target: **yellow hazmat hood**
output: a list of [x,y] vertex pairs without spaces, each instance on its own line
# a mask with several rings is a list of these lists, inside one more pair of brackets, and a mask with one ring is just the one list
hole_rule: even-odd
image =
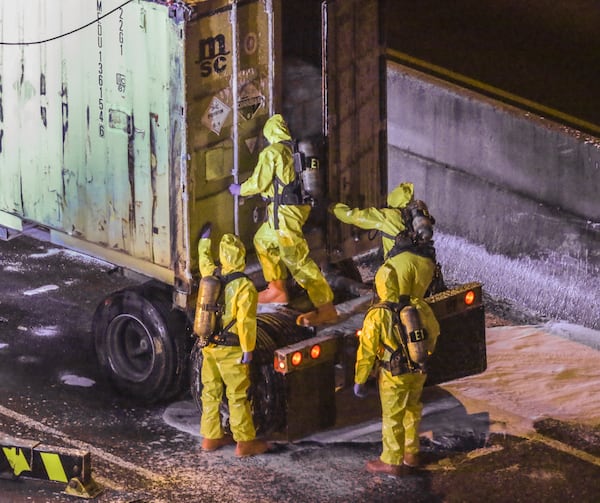
[[386,301],[393,302],[398,302],[399,296],[398,279],[395,271],[389,264],[384,263],[377,272],[375,276],[375,286],[377,294],[382,302]]
[[241,240],[235,235],[227,233],[228,234],[224,234],[220,242],[219,256],[221,264],[222,274],[225,275],[234,272],[243,272],[245,268],[245,260],[246,252],[245,247]]
[[401,208],[405,206],[412,201],[414,194],[414,185],[409,182],[405,182],[400,184],[388,195],[387,202],[389,207],[394,208]]
[[284,118],[279,114],[275,114],[266,121],[262,132],[270,144],[291,140],[291,136]]

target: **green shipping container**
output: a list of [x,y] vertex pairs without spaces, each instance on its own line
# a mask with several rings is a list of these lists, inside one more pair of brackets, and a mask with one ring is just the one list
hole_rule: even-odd
[[245,242],[250,242],[256,228],[249,205],[236,206],[226,187],[240,176],[245,179],[256,162],[262,139],[262,125],[274,108],[275,59],[272,2],[215,0],[178,2],[135,0],[42,0],[23,2],[0,0],[0,226],[19,231],[29,222],[47,227],[51,241],[131,269],[175,287],[175,303],[186,309],[196,267],[195,238],[204,221],[211,220],[220,232],[236,230]]

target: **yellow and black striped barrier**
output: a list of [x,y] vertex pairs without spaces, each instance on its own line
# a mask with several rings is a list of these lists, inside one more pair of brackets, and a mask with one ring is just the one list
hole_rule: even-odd
[[103,490],[93,480],[91,471],[91,456],[89,452],[73,449],[52,446],[29,440],[17,439],[0,434],[0,475],[11,475],[16,478],[21,477],[39,479],[65,483],[66,487],[64,492],[70,495],[85,498],[94,498]]

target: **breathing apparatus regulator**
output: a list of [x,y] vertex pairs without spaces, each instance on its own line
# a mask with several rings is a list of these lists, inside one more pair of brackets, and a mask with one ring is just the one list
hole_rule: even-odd
[[426,204],[420,200],[415,200],[408,204],[405,210],[412,228],[411,236],[413,240],[413,242],[421,244],[430,242],[433,237],[433,225],[436,223],[434,217],[430,214]]
[[400,210],[405,227],[406,228],[394,237],[394,245],[388,252],[386,258],[392,257],[400,253],[408,250],[435,259],[435,252],[433,246],[433,227],[435,223],[434,217],[430,214],[426,204],[420,200],[414,200]]
[[222,313],[222,307],[219,302],[222,289],[222,281],[216,276],[212,275],[202,277],[199,286],[194,323],[194,334],[198,337],[200,346],[203,347],[208,344],[210,336],[214,334],[218,326],[218,319]]

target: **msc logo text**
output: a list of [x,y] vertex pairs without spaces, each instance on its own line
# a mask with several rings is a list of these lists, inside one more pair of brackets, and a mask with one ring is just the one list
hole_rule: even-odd
[[199,57],[196,63],[200,65],[200,72],[202,77],[209,77],[213,72],[216,74],[221,74],[227,69],[227,55],[231,54],[226,48],[225,36],[223,34],[219,34],[214,37],[199,40]]

